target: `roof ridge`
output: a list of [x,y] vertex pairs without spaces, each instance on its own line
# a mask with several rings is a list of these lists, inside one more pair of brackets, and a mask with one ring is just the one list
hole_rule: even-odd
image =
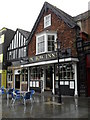
[[17,28],[17,30],[20,30],[25,32],[29,32],[29,33],[31,32],[20,28]]
[[58,7],[51,4],[47,2],[46,3],[57,9],[66,14],[70,17],[73,18],[70,14],[68,14],[64,11],[58,8]]
[[23,34],[26,38],[27,40],[29,38],[30,34],[30,32],[19,28],[17,28],[16,32],[18,29],[19,33],[20,31],[22,35]]
[[78,15],[73,17],[75,21],[81,20],[84,19],[88,19],[86,18],[90,17],[90,10],[87,11],[82,13]]
[[[52,8],[58,12],[60,18],[61,17],[64,21],[65,23],[66,21],[67,26],[68,24],[70,28],[72,25],[72,29],[74,25],[75,27],[76,23],[71,15],[68,14],[55,6],[47,2],[44,2],[46,3],[44,4],[48,6],[49,4],[49,8],[51,5]],[[55,12],[55,14],[56,14],[56,13]],[[68,21],[67,22],[67,20],[68,20]],[[71,20],[71,21],[70,22],[70,20]]]
[[88,10],[78,15],[72,17],[77,17],[77,16],[85,14],[89,12],[90,12],[90,10]]

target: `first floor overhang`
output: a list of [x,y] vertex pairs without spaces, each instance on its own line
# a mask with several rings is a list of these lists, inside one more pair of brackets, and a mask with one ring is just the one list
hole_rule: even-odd
[[[48,60],[50,61],[45,61],[32,63],[28,64],[21,65],[21,67],[29,67],[38,66],[45,65],[58,63],[58,60]],[[61,63],[68,62],[77,62],[75,63],[79,62],[78,58],[74,58],[70,57],[71,58],[67,58],[59,59],[60,64]]]

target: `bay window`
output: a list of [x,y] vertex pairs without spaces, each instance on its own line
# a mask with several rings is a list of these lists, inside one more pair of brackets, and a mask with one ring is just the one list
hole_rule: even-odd
[[41,54],[47,52],[54,51],[54,43],[57,37],[57,33],[54,31],[45,31],[41,33],[38,33],[36,36],[36,54]]

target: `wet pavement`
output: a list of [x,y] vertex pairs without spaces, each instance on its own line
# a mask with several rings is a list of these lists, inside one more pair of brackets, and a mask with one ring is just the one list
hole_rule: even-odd
[[[16,101],[14,105],[11,103],[11,99],[7,100],[5,96],[3,96],[2,101],[2,102],[0,100],[0,117],[2,114],[2,118],[90,118],[89,113],[90,115],[90,98],[82,98],[78,97],[80,98],[70,97],[62,97],[62,104],[60,104],[56,101],[58,101],[58,96],[49,95],[45,95],[35,94],[34,96],[35,100],[34,102],[28,101],[27,102],[26,106],[21,102],[23,101]],[[2,103],[2,107],[1,106]]]

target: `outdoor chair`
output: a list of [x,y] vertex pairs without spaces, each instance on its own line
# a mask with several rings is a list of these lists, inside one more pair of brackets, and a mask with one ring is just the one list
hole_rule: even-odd
[[4,86],[0,88],[0,95],[1,95],[5,94],[5,90],[6,90],[4,87]]
[[34,101],[33,93],[34,95],[35,91],[33,90],[28,91],[30,92],[26,92],[23,98],[24,100],[24,105],[26,105],[26,100],[31,100],[32,101],[33,100]]
[[7,93],[7,98],[9,98],[9,95],[12,95],[12,93],[14,90],[14,88],[11,88],[7,90],[6,95]]
[[14,90],[12,93],[12,100],[13,104],[14,104],[16,100],[20,100],[23,99],[23,96],[18,92]]
[[16,95],[17,94],[20,94],[20,90],[15,90]]

